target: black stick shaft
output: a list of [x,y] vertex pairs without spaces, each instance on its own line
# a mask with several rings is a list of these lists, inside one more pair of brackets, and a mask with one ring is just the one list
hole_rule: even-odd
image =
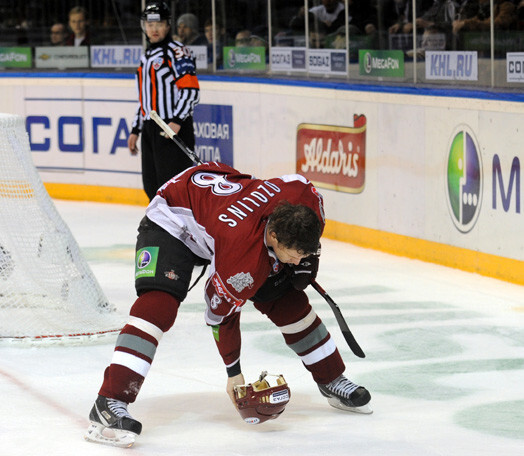
[[150,112],[150,116],[162,129],[177,145],[191,160],[198,164],[203,164],[202,160],[187,146],[169,126],[169,125],[164,122],[157,113],[157,112],[153,110]]
[[322,287],[314,280],[312,280],[311,284],[316,291],[324,298],[331,308],[336,318],[338,324],[341,330],[344,337],[350,348],[355,355],[361,358],[365,358],[365,354],[354,337],[349,328],[345,320],[339,307]]

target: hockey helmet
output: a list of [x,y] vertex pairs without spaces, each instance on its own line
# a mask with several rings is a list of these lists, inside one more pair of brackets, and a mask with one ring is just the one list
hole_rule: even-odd
[[152,1],[147,3],[141,15],[141,21],[153,22],[157,22],[165,20],[170,24],[171,18],[171,12],[169,7],[166,2],[162,1]]
[[273,375],[276,379],[277,386],[271,386],[267,380],[268,373],[264,370],[257,381],[251,384],[235,386],[234,391],[237,407],[240,414],[246,423],[251,424],[257,424],[262,423],[268,420],[275,419],[282,414],[291,396],[289,386],[282,375]]

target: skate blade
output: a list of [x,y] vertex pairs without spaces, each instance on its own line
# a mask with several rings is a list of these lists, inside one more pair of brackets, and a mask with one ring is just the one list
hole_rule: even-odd
[[358,407],[350,407],[342,403],[339,399],[334,397],[328,398],[328,403],[333,407],[341,410],[355,413],[366,414],[372,414],[373,412],[372,408],[368,404]]
[[99,423],[92,422],[83,438],[89,442],[103,444],[117,447],[128,448],[134,444],[137,434],[132,432],[120,429],[114,429],[108,428]]

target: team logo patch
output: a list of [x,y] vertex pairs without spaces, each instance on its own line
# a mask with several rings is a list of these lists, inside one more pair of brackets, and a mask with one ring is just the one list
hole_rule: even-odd
[[179,276],[173,271],[175,270],[171,270],[169,271],[165,271],[164,273],[165,277],[171,280],[178,280]]
[[153,68],[156,70],[158,70],[162,65],[164,61],[162,57],[157,57],[153,62]]
[[156,274],[156,269],[158,257],[159,247],[147,247],[141,249],[137,251],[136,255],[135,268],[135,279],[143,277],[154,277]]
[[250,273],[245,273],[241,272],[227,279],[227,283],[229,284],[239,293],[247,287],[251,288],[254,282],[254,281]]

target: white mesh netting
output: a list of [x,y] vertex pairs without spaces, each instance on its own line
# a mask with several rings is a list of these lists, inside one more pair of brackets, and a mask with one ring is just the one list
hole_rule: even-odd
[[123,325],[113,306],[109,303],[83,256],[68,227],[60,216],[46,190],[33,163],[23,117],[0,113],[0,344],[79,343],[98,341],[114,337]]

